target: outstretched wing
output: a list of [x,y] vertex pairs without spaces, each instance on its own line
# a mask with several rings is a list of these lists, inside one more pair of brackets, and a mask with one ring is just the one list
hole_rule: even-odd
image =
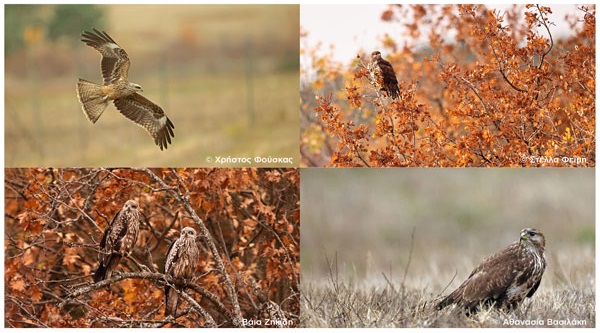
[[125,116],[143,128],[154,138],[155,144],[159,146],[161,150],[166,149],[167,145],[171,143],[171,138],[174,137],[173,124],[161,108],[141,95],[135,93],[127,97],[114,100],[115,107]]
[[81,40],[98,51],[102,56],[101,67],[104,83],[104,85],[116,82],[120,79],[127,79],[128,71],[130,65],[130,61],[127,54],[106,32],[98,30],[94,28],[94,32],[84,31]]

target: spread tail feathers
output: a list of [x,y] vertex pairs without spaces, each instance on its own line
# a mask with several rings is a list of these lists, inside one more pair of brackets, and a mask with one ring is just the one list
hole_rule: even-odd
[[77,95],[80,103],[87,118],[93,123],[95,123],[109,104],[109,99],[102,93],[101,86],[92,82],[81,79],[79,79],[77,83]]

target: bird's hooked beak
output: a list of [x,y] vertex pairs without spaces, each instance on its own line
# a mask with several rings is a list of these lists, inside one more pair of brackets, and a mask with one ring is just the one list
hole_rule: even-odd
[[134,83],[130,83],[131,87],[132,85],[133,87],[141,92],[143,92],[143,91],[142,87],[138,84]]
[[185,238],[189,238],[194,239],[196,238],[195,232],[189,228],[185,228],[182,232],[181,237]]
[[522,241],[528,238],[528,235],[526,231],[524,230],[522,230],[520,234],[520,240]]

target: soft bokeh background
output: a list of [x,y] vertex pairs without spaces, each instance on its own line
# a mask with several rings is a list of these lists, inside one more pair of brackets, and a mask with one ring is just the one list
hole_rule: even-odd
[[[302,5],[300,9],[300,25],[304,33],[303,47],[308,48],[316,47],[321,44],[322,48],[319,53],[323,55],[329,54],[335,62],[346,63],[353,60],[358,53],[369,53],[374,50],[384,48],[385,35],[394,36],[402,36],[408,33],[405,26],[388,22],[381,20],[382,14],[390,7],[388,3],[374,3],[364,4],[347,4],[343,6],[331,4],[310,4]],[[564,19],[565,15],[573,15],[578,13],[577,5],[571,4],[552,4],[552,14],[548,17],[554,23],[553,28],[559,39],[572,34],[572,30]],[[507,3],[488,3],[488,7],[503,12],[515,5]],[[416,41],[415,47],[425,47],[429,44],[425,37]],[[429,27],[423,26],[424,35],[427,36]],[[300,58],[303,63],[310,59]],[[453,32],[448,32],[448,36],[452,36]],[[410,39],[406,37],[405,41],[409,43]]]
[[[5,166],[216,166],[215,157],[291,157],[297,166],[299,158],[298,150],[299,32],[299,5],[5,5]],[[80,33],[93,27],[106,31],[127,51],[132,62],[128,78],[144,87],[143,95],[162,107],[175,125],[175,139],[167,150],[161,152],[146,132],[122,116],[111,104],[94,126],[86,119],[77,100],[75,87],[78,77],[101,83],[100,54],[80,41]]]
[[[387,285],[384,275],[397,286],[404,280],[407,287],[427,291],[434,295],[440,293],[450,284],[445,293],[458,286],[484,257],[500,250],[518,239],[520,230],[525,227],[537,227],[546,235],[548,267],[539,292],[571,287],[594,290],[594,246],[595,242],[594,209],[594,169],[472,169],[301,169],[301,182],[302,239],[301,248],[302,283],[329,285],[332,277],[360,285]],[[327,259],[334,270],[329,269]]]

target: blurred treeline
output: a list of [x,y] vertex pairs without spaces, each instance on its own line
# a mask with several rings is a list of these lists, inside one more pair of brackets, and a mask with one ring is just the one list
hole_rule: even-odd
[[[66,36],[71,35],[73,31],[80,31],[84,29],[89,29],[90,23],[94,26],[98,27],[104,25],[104,11],[97,6],[83,5],[62,5],[50,6],[28,5],[10,5],[5,7],[5,56],[8,57],[23,50],[26,43],[33,43],[37,42],[42,38],[42,34],[45,33],[47,39],[54,42]],[[45,31],[42,31],[42,27],[45,27]],[[73,43],[78,41],[69,40]]]

